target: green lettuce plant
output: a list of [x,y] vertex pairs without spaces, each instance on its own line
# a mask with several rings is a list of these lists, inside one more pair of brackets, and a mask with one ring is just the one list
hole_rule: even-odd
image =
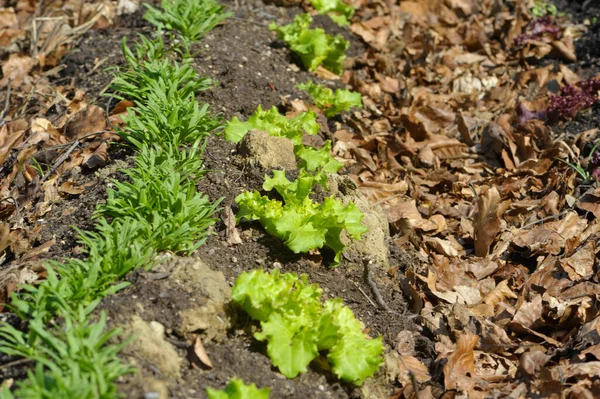
[[301,168],[298,178],[294,181],[288,180],[285,175],[285,171],[277,170],[273,171],[273,178],[266,176],[263,189],[267,191],[276,190],[284,202],[261,195],[258,191],[241,193],[235,199],[240,208],[236,218],[253,221],[258,220],[270,235],[280,238],[294,253],[305,253],[311,250],[325,246],[333,250],[335,255],[332,267],[340,264],[341,254],[345,247],[340,238],[343,229],[354,239],[359,239],[362,234],[368,230],[361,222],[364,215],[360,211],[353,202],[346,206],[332,197],[328,197],[320,204],[313,201],[310,196],[315,184],[319,184],[326,188],[327,176],[323,173],[311,174]]
[[254,383],[247,385],[240,379],[236,378],[232,378],[225,390],[217,390],[210,388],[206,388],[208,399],[268,399],[270,392],[269,388],[258,389]]
[[259,104],[254,114],[249,117],[247,122],[242,122],[235,116],[227,124],[224,133],[225,140],[237,143],[252,129],[264,130],[272,136],[285,137],[291,140],[294,145],[294,152],[299,162],[299,166],[310,171],[321,170],[328,173],[335,173],[344,165],[331,156],[331,143],[328,139],[320,150],[302,144],[302,138],[304,133],[311,135],[317,134],[320,128],[313,111],[304,112],[295,117],[290,119],[283,115],[281,115],[275,106],[265,112]]
[[365,379],[373,375],[383,362],[381,355],[384,349],[381,338],[370,339],[362,331],[361,323],[355,319],[353,312],[338,298],[321,301],[322,291],[318,285],[308,283],[306,274],[299,277],[292,273],[280,274],[278,269],[269,274],[261,270],[242,273],[237,279],[232,292],[232,300],[254,319],[260,321],[261,330],[254,335],[257,340],[267,342],[267,352],[274,365],[289,379],[307,371],[307,366],[323,351],[327,351],[327,357],[334,373],[342,380],[357,385],[362,385]]
[[345,3],[341,0],[309,0],[317,12],[321,14],[328,14],[331,19],[339,25],[342,26],[349,25],[349,19],[354,15],[355,9],[351,6]]
[[319,65],[332,72],[339,75],[342,73],[342,64],[346,57],[345,52],[349,47],[349,43],[340,34],[333,37],[325,33],[323,29],[319,28],[315,29],[308,29],[313,18],[308,14],[298,14],[292,23],[284,26],[279,26],[272,22],[268,28],[275,31],[279,39],[285,41],[290,47],[300,58],[304,66],[310,71],[316,70]]
[[341,112],[346,111],[354,107],[362,108],[362,98],[360,93],[347,90],[338,89],[334,92],[330,89],[309,81],[308,83],[297,85],[298,88],[307,92],[312,98],[316,106],[323,111],[325,116],[329,118],[335,116]]

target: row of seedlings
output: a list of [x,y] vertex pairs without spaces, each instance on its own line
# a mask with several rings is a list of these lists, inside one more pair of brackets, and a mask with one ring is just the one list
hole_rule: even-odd
[[0,391],[0,398],[64,398],[77,399],[100,398],[111,399],[119,396],[115,383],[118,378],[134,371],[117,356],[127,343],[114,344],[111,339],[121,333],[119,329],[107,330],[104,311],[97,317],[91,314],[103,298],[126,287],[128,283],[121,281],[127,273],[141,268],[150,269],[161,259],[160,253],[166,251],[179,254],[190,254],[206,239],[218,205],[196,190],[196,184],[205,172],[200,158],[208,136],[221,127],[220,121],[194,99],[197,93],[213,86],[209,79],[200,77],[190,65],[191,45],[229,15],[213,0],[171,0],[162,2],[160,10],[149,6],[145,18],[159,28],[151,38],[140,36],[132,51],[123,40],[123,52],[128,68],[117,72],[111,86],[114,97],[133,102],[116,133],[137,152],[136,167],[123,171],[128,178],[126,182],[114,181],[105,204],[98,206],[94,214],[95,230],[90,232],[79,231],[79,239],[88,257],[47,264],[47,279],[40,284],[24,286],[11,297],[11,307],[21,320],[23,328],[18,329],[5,322],[0,328],[0,352],[32,361],[34,365],[25,378],[10,389],[5,385]]

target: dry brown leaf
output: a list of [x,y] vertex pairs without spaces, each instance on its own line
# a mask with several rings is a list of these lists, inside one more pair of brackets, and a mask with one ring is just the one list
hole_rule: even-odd
[[95,105],[90,105],[85,109],[77,113],[70,118],[65,126],[64,135],[70,140],[76,140],[92,133],[101,132],[106,128],[107,122],[105,111],[101,108]]
[[464,384],[464,380],[465,378],[469,379],[475,377],[475,373],[474,350],[479,341],[479,336],[467,333],[459,336],[454,353],[449,357],[448,361],[444,367],[444,385],[446,389],[460,389]]
[[596,250],[595,241],[588,241],[573,254],[570,257],[561,259],[560,262],[563,268],[568,274],[570,279],[577,282],[583,280],[587,280],[594,275],[594,266],[596,259]]
[[3,77],[0,81],[0,87],[5,87],[10,79],[11,86],[16,87],[20,86],[25,78],[30,72],[32,69],[38,62],[29,56],[14,53],[9,55],[9,59],[2,64],[2,71]]
[[499,206],[501,199],[498,191],[495,186],[480,193],[478,201],[478,211],[475,217],[474,225],[475,245],[475,256],[484,257],[489,254],[490,247],[495,240],[496,235],[501,231],[502,227],[499,212]]
[[233,245],[241,244],[242,240],[236,227],[236,221],[235,216],[230,206],[226,206],[224,209],[224,223],[226,227],[226,235],[228,244]]
[[495,309],[499,303],[504,302],[508,298],[517,298],[517,295],[509,288],[507,280],[503,280],[490,292],[483,298],[483,302],[490,305]]
[[0,129],[0,165],[4,162],[9,153],[15,145],[21,141],[25,132],[28,127],[28,123],[23,120],[17,120],[4,125]]
[[546,365],[551,358],[552,357],[541,351],[536,350],[525,352],[520,358],[519,363],[519,367],[520,371],[530,378],[536,376],[542,367]]
[[210,368],[214,368],[214,367],[207,354],[201,340],[200,336],[197,336],[195,340],[193,351],[193,352],[201,363]]
[[73,182],[69,181],[67,181],[62,184],[58,189],[59,192],[72,195],[79,195],[85,192],[85,188],[82,187]]

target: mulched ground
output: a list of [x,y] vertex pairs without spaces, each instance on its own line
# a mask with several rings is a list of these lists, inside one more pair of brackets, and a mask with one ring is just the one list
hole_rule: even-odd
[[[382,335],[388,351],[401,353],[399,346],[406,331],[412,338],[415,358],[426,367],[430,377],[421,387],[435,397],[453,397],[443,373],[449,357],[440,355],[439,338],[442,329],[456,343],[460,329],[482,329],[482,325],[461,326],[460,308],[455,319],[440,321],[437,330],[431,318],[423,322],[423,313],[414,314],[418,300],[424,301],[425,294],[406,295],[407,274],[415,288],[414,274],[438,268],[422,251],[426,237],[419,233],[407,233],[398,225],[392,226],[393,236],[388,239],[389,264],[371,270],[371,274],[385,302],[394,312],[388,312],[377,302],[361,261],[348,256],[340,267],[329,270],[319,256],[296,256],[278,240],[265,234],[259,224],[241,224],[238,228],[243,239],[242,244],[230,246],[224,221],[226,208],[234,207],[233,198],[243,190],[260,190],[266,171],[248,167],[237,153],[234,145],[216,136],[210,139],[204,158],[209,173],[198,188],[214,200],[222,199],[223,210],[210,240],[194,254],[213,270],[221,272],[230,287],[240,272],[260,267],[307,274],[311,282],[318,283],[328,297],[341,296],[373,336]],[[204,398],[205,387],[223,388],[233,376],[272,389],[272,398],[399,398],[404,388],[406,397],[413,397],[397,374],[391,377],[383,369],[361,389],[337,382],[323,361],[314,362],[307,373],[293,380],[286,379],[273,368],[265,354],[265,347],[250,337],[255,325],[233,308],[224,310],[233,323],[230,327],[203,343],[214,367],[209,368],[190,360],[189,346],[193,336],[180,333],[177,327],[182,323],[179,311],[197,306],[198,297],[175,289],[165,282],[168,274],[139,272],[128,276],[131,286],[104,301],[99,310],[108,313],[110,326],[117,326],[136,315],[147,323],[156,322],[165,327],[165,339],[185,362],[179,376],[165,375],[159,365],[126,351],[123,356],[140,368],[139,374],[122,380],[120,387],[126,398],[141,398],[153,392],[161,392],[168,384],[172,398]],[[219,81],[214,90],[200,94],[198,100],[207,103],[227,121],[233,116],[248,117],[260,104],[264,108],[280,106],[291,99],[307,99],[295,85],[317,77],[298,67],[296,58],[266,27],[270,21],[288,22],[303,9],[297,6],[282,7],[257,1],[225,2],[236,14],[205,37],[194,49],[197,53],[193,65],[200,73]],[[51,84],[72,86],[86,91],[88,103],[111,108],[111,99],[100,95],[112,77],[103,67],[123,64],[120,39],[124,36],[131,42],[138,34],[147,34],[153,30],[143,19],[143,9],[121,19],[116,26],[100,30],[91,30],[79,39],[62,61],[67,67],[50,80]],[[98,173],[91,171],[72,176],[67,173],[64,178],[89,187],[83,195],[68,196],[49,211],[37,239],[40,244],[53,238],[57,241],[42,258],[78,257],[76,235],[70,226],[86,229],[93,227],[91,216],[96,206],[105,200],[105,191],[110,179],[123,178],[117,169],[133,164],[130,151],[113,145],[109,150],[109,165]],[[541,60],[539,65],[566,65],[583,79],[596,76],[600,70],[600,23],[591,23],[585,35],[574,43],[577,62],[569,62],[550,56]],[[600,105],[596,105],[570,121],[552,126],[552,137],[575,137],[579,133],[600,127]],[[357,80],[364,77],[362,54],[370,47],[356,35],[331,23],[327,17],[318,17],[315,24],[332,33],[341,33],[352,43],[349,52]],[[535,254],[524,251],[510,256],[520,258],[498,273],[498,281],[509,278],[520,283],[525,274],[536,270]],[[582,23],[593,15],[600,15],[600,6],[594,2],[561,1],[556,2],[559,10],[572,15],[574,23]],[[354,133],[359,125],[349,114],[335,120],[335,129],[324,122],[323,139],[331,138],[332,131],[346,130]],[[431,190],[429,194],[452,194],[447,181],[431,183],[435,178],[415,172]],[[19,378],[27,368],[20,367],[0,367],[0,378]],[[399,108],[407,105],[407,94],[395,93],[394,101]],[[493,392],[494,385],[483,397],[502,397],[502,389]],[[434,46],[432,36],[423,40],[422,46]],[[562,359],[559,349],[549,353],[557,360]],[[368,62],[388,64],[382,56]],[[427,214],[426,204],[420,204],[419,213]],[[438,311],[443,306],[433,303],[426,305]],[[465,247],[472,250],[472,240],[465,239]],[[409,126],[405,119],[394,128]],[[399,153],[404,157],[410,151],[400,148]],[[415,67],[425,61],[412,59]],[[347,170],[354,173],[359,167],[355,165]],[[545,345],[542,337],[534,344]],[[375,121],[379,116],[371,113],[370,118]],[[542,331],[551,336],[551,328]],[[453,331],[445,331],[450,324]]]

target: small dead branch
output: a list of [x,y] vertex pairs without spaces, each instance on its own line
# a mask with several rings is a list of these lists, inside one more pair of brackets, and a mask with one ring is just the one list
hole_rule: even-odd
[[371,289],[379,306],[388,312],[392,313],[394,312],[387,304],[383,298],[378,287],[371,277],[370,272],[370,265],[374,263],[373,261],[368,259],[363,259],[364,271],[364,276],[367,283]]
[[2,112],[0,116],[1,121],[0,122],[0,127],[5,126],[6,122],[5,118],[9,110],[10,105],[11,91],[11,80],[9,77],[7,85],[7,94],[4,107]]

